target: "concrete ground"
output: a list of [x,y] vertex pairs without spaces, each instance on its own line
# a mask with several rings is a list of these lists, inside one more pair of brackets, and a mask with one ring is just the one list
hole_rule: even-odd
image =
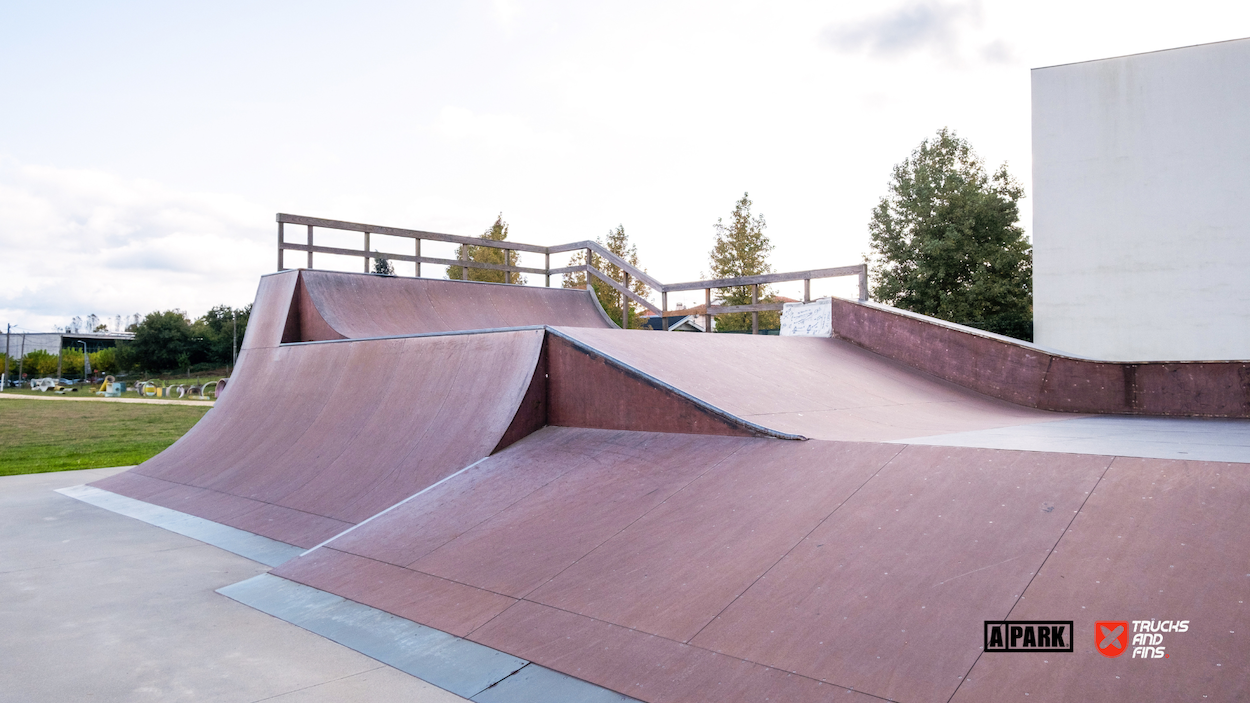
[[463,699],[333,642],[221,596],[214,590],[268,571],[268,567],[199,542],[56,493],[54,489],[91,482],[124,469],[92,470],[0,477],[0,683],[0,701],[276,701],[281,703],[400,700],[428,703],[449,703]]

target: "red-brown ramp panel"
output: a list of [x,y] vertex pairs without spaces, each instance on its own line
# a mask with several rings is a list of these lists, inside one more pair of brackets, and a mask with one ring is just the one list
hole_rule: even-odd
[[386,508],[484,456],[495,448],[513,419],[530,383],[542,349],[542,329],[484,334],[341,342],[250,348],[221,405],[209,412],[194,429],[164,452],[131,471],[95,484],[99,487],[307,548]]
[[300,275],[309,300],[332,329],[348,338],[358,338],[541,325],[562,325],[574,327],[613,327],[589,291],[582,290],[413,278],[392,277],[319,271],[303,271]]
[[[1172,701],[1226,701],[1250,699],[1250,538],[1250,475],[1245,464],[1117,458],[1009,617],[1014,620],[1074,620],[1073,654],[983,654],[953,700],[957,701],[1001,701],[1007,692],[1015,699],[1035,700]],[[1098,653],[1096,621],[1129,621],[1129,648],[1114,659]],[[1132,620],[1154,620],[1163,658],[1134,657]],[[1189,620],[1184,633],[1160,632],[1159,622]]]
[[1106,457],[865,443],[714,437],[548,427],[417,498],[275,571],[280,576],[333,592],[647,701],[825,700],[848,689],[895,700],[946,701],[980,654],[983,621],[1005,618],[1111,460]]
[[917,371],[837,339],[764,336],[557,328],[555,333],[661,381],[744,420],[778,431],[819,439],[881,441],[1068,419],[1079,416],[1026,408],[980,394]]

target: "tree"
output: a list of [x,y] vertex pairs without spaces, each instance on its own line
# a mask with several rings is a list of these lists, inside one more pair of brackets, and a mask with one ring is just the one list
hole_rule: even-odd
[[[472,262],[517,266],[518,255],[515,251],[482,246],[462,245],[456,251],[456,259],[467,259]],[[467,280],[500,283],[525,284],[525,278],[518,272],[514,272],[468,267]],[[479,237],[484,240],[503,241],[507,239],[508,225],[502,218],[501,212],[495,223]],[[457,265],[447,267],[447,278],[461,281],[463,268]]]
[[894,167],[887,196],[874,208],[869,227],[872,253],[868,258],[872,279],[872,299],[910,311],[1032,341],[1032,251],[1018,220],[1018,202],[1025,195],[1022,186],[1009,175],[1005,162],[991,176],[969,143],[945,128],[919,145],[906,160]]
[[51,354],[47,351],[41,349],[28,352],[23,360],[23,367],[25,372],[34,377],[47,377],[55,374],[58,360],[57,356]]
[[[618,326],[622,326],[624,296],[605,282],[592,276],[591,287],[605,312]],[[635,245],[630,242],[621,224],[615,229],[609,231],[605,239],[596,237],[596,242],[631,265],[644,271],[639,264]],[[623,283],[625,271],[620,267],[591,252],[591,266],[617,281]],[[564,274],[562,286],[566,288],[585,288],[587,273],[579,271]],[[639,329],[644,326],[643,314],[645,309],[629,300],[630,328]],[[640,297],[647,297],[650,289],[640,280],[633,278],[628,289]],[[582,251],[571,257],[569,266],[579,266],[586,264],[586,252]]]
[[[759,275],[773,272],[767,258],[774,247],[764,233],[766,226],[763,214],[752,217],[751,211],[752,203],[747,192],[736,204],[728,226],[719,218],[714,226],[716,241],[710,253],[710,278],[715,279]],[[720,305],[746,305],[752,303],[752,286],[737,286],[715,290],[714,295],[715,302]],[[715,317],[716,330],[726,332],[752,330],[752,317],[750,313],[734,313]],[[760,329],[780,328],[780,315],[776,312],[761,312],[759,316]],[[759,302],[773,302],[772,293],[762,284],[759,288]]]
[[184,354],[191,354],[195,347],[191,326],[181,310],[171,310],[170,311],[149,313],[135,330],[135,339],[129,344],[134,359],[141,368],[151,371],[162,371],[180,368],[179,357]]
[[395,276],[395,271],[393,266],[386,257],[375,250],[374,263],[374,268],[373,273],[388,276]]
[[216,364],[227,365],[233,363],[233,354],[236,349],[236,343],[241,344],[245,333],[251,310],[251,303],[242,308],[234,309],[227,305],[214,306],[192,324],[192,337],[196,340],[195,349],[192,353],[193,363],[207,362]]

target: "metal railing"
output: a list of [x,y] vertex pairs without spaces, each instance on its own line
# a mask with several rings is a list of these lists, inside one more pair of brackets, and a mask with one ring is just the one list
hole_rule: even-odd
[[[802,280],[805,284],[803,302],[810,302],[810,284],[812,280],[848,276],[859,276],[859,300],[867,300],[867,268],[865,264],[811,270],[669,284],[664,284],[592,240],[551,246],[543,246],[317,218],[279,213],[277,217],[278,229],[278,271],[286,270],[285,251],[301,251],[307,253],[306,268],[314,269],[314,253],[320,253],[364,258],[363,271],[369,274],[374,258],[415,263],[416,276],[421,277],[421,264],[460,267],[462,281],[467,279],[470,268],[545,276],[545,286],[550,288],[552,275],[583,272],[589,290],[592,276],[607,284],[622,296],[661,317],[662,329],[668,330],[667,317],[688,317],[688,310],[668,310],[668,293],[699,290],[705,291],[704,332],[712,332],[712,317],[725,314],[752,313],[752,334],[758,333],[758,316],[760,312],[781,311],[785,303],[759,303],[759,286],[769,284]],[[487,247],[508,251],[544,254],[544,267],[540,268],[472,261],[469,257],[470,247]],[[363,250],[315,245],[314,228],[358,232],[363,235]],[[370,234],[378,234],[414,240],[413,255],[370,251]],[[752,288],[752,303],[745,305],[712,305],[712,291],[716,289],[748,286]],[[459,259],[451,259],[423,256],[420,249],[423,240],[461,244]],[[551,269],[551,254],[584,251],[585,263]],[[639,281],[661,295],[660,307],[629,289],[633,280]],[[307,227],[306,244],[285,242],[286,224]],[[594,255],[620,268],[624,281],[618,281],[592,265]],[[629,305],[623,305],[623,328],[629,325]]]

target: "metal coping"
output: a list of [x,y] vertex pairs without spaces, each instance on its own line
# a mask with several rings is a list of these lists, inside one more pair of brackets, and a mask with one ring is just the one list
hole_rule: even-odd
[[272,567],[278,566],[305,552],[302,548],[188,514],[124,496],[87,485],[79,485],[60,489],[56,492],[98,507],[186,536]]
[[452,693],[479,703],[546,701],[553,703],[627,703],[635,699],[460,637],[455,636],[330,593],[269,574],[264,574],[218,589],[217,593],[342,645]]
[[547,329],[543,324],[526,326],[495,328],[489,328],[470,330],[461,330],[438,332],[415,333],[409,334],[351,338],[282,343],[276,346],[282,347],[374,341],[432,337],[455,336],[501,333],[506,332],[529,331]]

